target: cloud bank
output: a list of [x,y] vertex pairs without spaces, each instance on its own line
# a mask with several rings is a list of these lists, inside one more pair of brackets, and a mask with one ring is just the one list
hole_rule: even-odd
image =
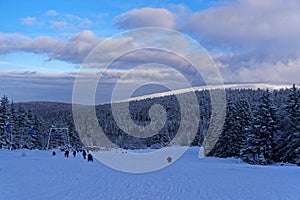
[[[115,18],[115,27],[121,30],[150,26],[175,29],[193,37],[208,50],[221,72],[226,83],[254,82],[283,83],[294,83],[299,84],[300,70],[300,2],[296,0],[281,1],[267,0],[263,1],[255,0],[237,0],[220,2],[207,9],[192,12],[181,5],[175,8],[154,8],[146,7],[127,11]],[[110,44],[102,50],[97,50],[96,55],[92,60],[99,63],[115,56],[119,50],[126,48],[134,49],[138,47],[133,38],[125,38],[111,39],[97,36],[92,30],[85,30],[92,26],[93,22],[89,19],[70,14],[61,14],[54,10],[50,10],[43,14],[47,19],[46,24],[57,30],[81,30],[65,39],[59,39],[46,35],[33,38],[20,33],[0,33],[0,54],[4,55],[17,52],[25,52],[45,55],[45,59],[63,61],[74,64],[74,69],[80,65],[91,51],[103,40],[108,39]],[[172,67],[187,75],[190,80],[199,79],[188,64],[175,55],[149,50],[132,52],[115,61],[106,75],[107,88],[125,72],[132,67],[151,62],[164,64]],[[149,69],[149,71],[140,71],[132,74],[131,78],[157,77],[157,80],[177,80],[175,75]],[[23,83],[22,76],[31,76],[31,78],[41,82],[49,79],[41,75],[27,74],[5,78],[3,73],[0,80],[10,79],[11,83]],[[35,17],[25,17],[19,20],[23,26],[33,26],[42,21]],[[67,85],[61,82],[61,86],[70,89],[75,77],[67,75],[56,80],[68,80]],[[176,46],[184,47],[183,42],[169,39],[170,43]],[[100,66],[93,63],[87,63],[91,69]],[[50,83],[56,85],[54,80]],[[74,24],[80,29],[75,29]]]

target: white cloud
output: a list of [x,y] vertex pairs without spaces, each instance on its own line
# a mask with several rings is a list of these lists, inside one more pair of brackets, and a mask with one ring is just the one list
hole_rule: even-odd
[[231,70],[226,73],[224,73],[224,77],[227,82],[252,82],[277,83],[290,84],[294,83],[298,84],[300,83],[299,79],[300,71],[300,59],[296,60],[291,60],[286,63],[279,62],[272,64],[274,63],[263,62],[265,63],[252,63],[251,67],[242,67],[235,70]]
[[55,10],[49,10],[45,13],[45,17],[46,16],[54,17],[59,15],[59,13]]
[[[53,22],[59,25],[60,24],[63,22],[65,22],[65,25],[69,25],[64,27],[66,28],[76,30],[80,30],[87,29],[91,27],[93,23],[90,19],[86,18],[83,18],[76,15],[70,14],[64,14],[66,15],[61,15],[61,18],[64,20],[62,21]],[[57,28],[57,26],[52,26],[52,28]]]
[[152,8],[146,7],[144,8],[138,9],[134,9],[120,15],[117,20],[116,25],[119,28],[126,29],[142,27],[157,27],[170,28],[174,28],[175,24],[174,18],[174,14],[169,11],[169,10],[161,8]]
[[197,36],[201,43],[206,47],[214,51],[220,56],[215,56],[215,60],[222,70],[228,81],[241,82],[295,82],[300,75],[300,71],[297,68],[300,58],[300,42],[299,38],[300,32],[300,2],[296,0],[282,1],[267,0],[263,1],[257,0],[238,0],[234,1],[225,1],[211,8],[193,13],[184,25],[180,27],[181,31],[189,32]]
[[229,40],[233,39],[240,40],[250,40],[277,39],[280,37],[294,36],[300,32],[299,26],[300,22],[299,18],[300,16],[300,2],[295,0],[283,1],[279,1],[267,0],[263,1],[255,0],[238,0],[205,10],[194,13],[186,24],[185,29],[195,31],[202,35],[208,37],[219,37],[219,40]]
[[93,23],[92,21],[86,18],[81,19],[78,23],[78,27],[81,29],[86,29],[91,27]]
[[35,24],[36,20],[36,19],[37,18],[33,17],[27,16],[29,17],[21,18],[21,24],[24,25],[30,26]]
[[78,31],[88,29],[93,25],[93,23],[90,19],[86,18],[83,18],[79,16],[71,14],[65,14],[59,13],[55,10],[49,10],[41,16],[33,17],[29,16],[24,18],[21,18],[21,24],[29,26],[36,25],[49,27],[53,29],[62,30],[62,29],[72,31]]
[[67,28],[69,24],[65,21],[55,21],[57,22],[52,22],[51,24],[51,28],[58,29],[60,29]]
[[300,33],[300,2],[296,0],[282,1],[278,1],[268,0],[264,1],[256,0],[239,0],[227,3],[205,10],[194,13],[181,30],[192,32],[196,34],[208,45],[212,45],[218,47],[222,50],[240,51],[244,51],[250,54],[257,59],[274,55],[272,59],[284,59],[288,60],[290,56],[299,54],[300,44],[298,37]]
[[65,17],[70,20],[76,20],[80,21],[82,18],[76,15],[70,14],[66,14]]
[[24,35],[20,34],[14,34],[0,33],[0,53],[5,54],[19,51],[35,53],[40,53],[44,54],[49,57],[50,61],[52,59],[60,60],[73,63],[81,63],[90,51],[103,39],[96,37],[94,33],[90,31],[85,30],[71,37],[69,40],[65,41],[60,40],[47,36],[40,36],[33,39]]

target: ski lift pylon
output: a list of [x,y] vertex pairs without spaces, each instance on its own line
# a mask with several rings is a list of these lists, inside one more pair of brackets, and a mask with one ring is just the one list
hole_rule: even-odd
[[57,131],[63,132],[64,130],[66,135],[68,148],[70,148],[70,145],[69,132],[67,127],[57,126],[52,125],[50,129],[49,130],[47,145],[47,149],[46,147],[47,151],[49,148],[51,136],[52,132],[55,131],[54,134],[54,136],[56,139]]

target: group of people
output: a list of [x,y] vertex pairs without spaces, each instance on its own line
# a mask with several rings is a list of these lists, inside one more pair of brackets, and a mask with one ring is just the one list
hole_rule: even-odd
[[[87,155],[87,152],[84,150],[82,150],[82,153],[83,159],[86,159],[86,157],[88,162],[93,162],[93,158],[92,154],[88,153]],[[69,156],[69,152],[70,154],[69,150],[65,150],[64,155],[67,159]],[[75,158],[78,151],[74,150],[73,153],[74,158]],[[52,153],[52,156],[55,156],[56,154],[56,153],[54,150]]]

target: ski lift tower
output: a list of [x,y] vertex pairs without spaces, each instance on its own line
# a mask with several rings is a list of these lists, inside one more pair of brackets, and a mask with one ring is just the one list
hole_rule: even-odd
[[69,132],[67,127],[59,126],[55,126],[53,124],[49,130],[47,145],[47,151],[49,148],[51,135],[53,136],[55,135],[57,131],[64,133],[65,133],[66,139],[67,139],[67,143],[68,147],[70,147],[70,143]]

